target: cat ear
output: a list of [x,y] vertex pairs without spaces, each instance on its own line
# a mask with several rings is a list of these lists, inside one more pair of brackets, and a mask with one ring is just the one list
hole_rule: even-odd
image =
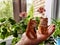
[[30,19],[30,24],[32,21],[32,19]]
[[39,17],[42,19],[43,19],[47,20],[48,18]]
[[44,18],[47,20],[49,18]]
[[39,17],[42,19],[43,19],[43,17]]

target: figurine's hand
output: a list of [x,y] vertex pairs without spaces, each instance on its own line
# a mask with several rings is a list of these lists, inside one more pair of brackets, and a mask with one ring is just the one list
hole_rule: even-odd
[[48,29],[48,34],[46,35],[38,33],[38,30],[37,33],[37,39],[35,40],[31,40],[27,38],[26,33],[23,34],[21,40],[15,45],[37,45],[48,38],[55,30],[55,25],[53,24],[49,26]]

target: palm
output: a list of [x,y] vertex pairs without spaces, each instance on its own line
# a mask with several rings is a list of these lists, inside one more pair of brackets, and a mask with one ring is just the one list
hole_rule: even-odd
[[35,40],[31,40],[27,38],[26,33],[24,33],[21,40],[19,40],[21,41],[16,44],[19,45],[37,45],[41,42],[45,40],[54,32],[55,28],[55,26],[54,25],[50,25],[48,28],[48,34],[46,35],[44,35],[40,33],[39,34],[37,30],[37,39]]

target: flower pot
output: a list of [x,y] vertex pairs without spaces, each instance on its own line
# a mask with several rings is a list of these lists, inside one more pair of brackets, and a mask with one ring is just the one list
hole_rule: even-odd
[[0,39],[0,45],[11,45],[12,40],[14,37],[12,35],[7,38],[3,40],[4,39]]
[[0,45],[6,45],[6,42],[2,42],[1,44],[0,42]]
[[55,45],[60,45],[60,37],[58,37],[57,36]]

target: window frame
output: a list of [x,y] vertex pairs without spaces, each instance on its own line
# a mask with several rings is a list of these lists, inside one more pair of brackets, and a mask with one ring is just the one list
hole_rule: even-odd
[[20,20],[19,14],[24,11],[26,12],[26,0],[13,0],[13,10],[14,18],[16,22],[19,22]]

